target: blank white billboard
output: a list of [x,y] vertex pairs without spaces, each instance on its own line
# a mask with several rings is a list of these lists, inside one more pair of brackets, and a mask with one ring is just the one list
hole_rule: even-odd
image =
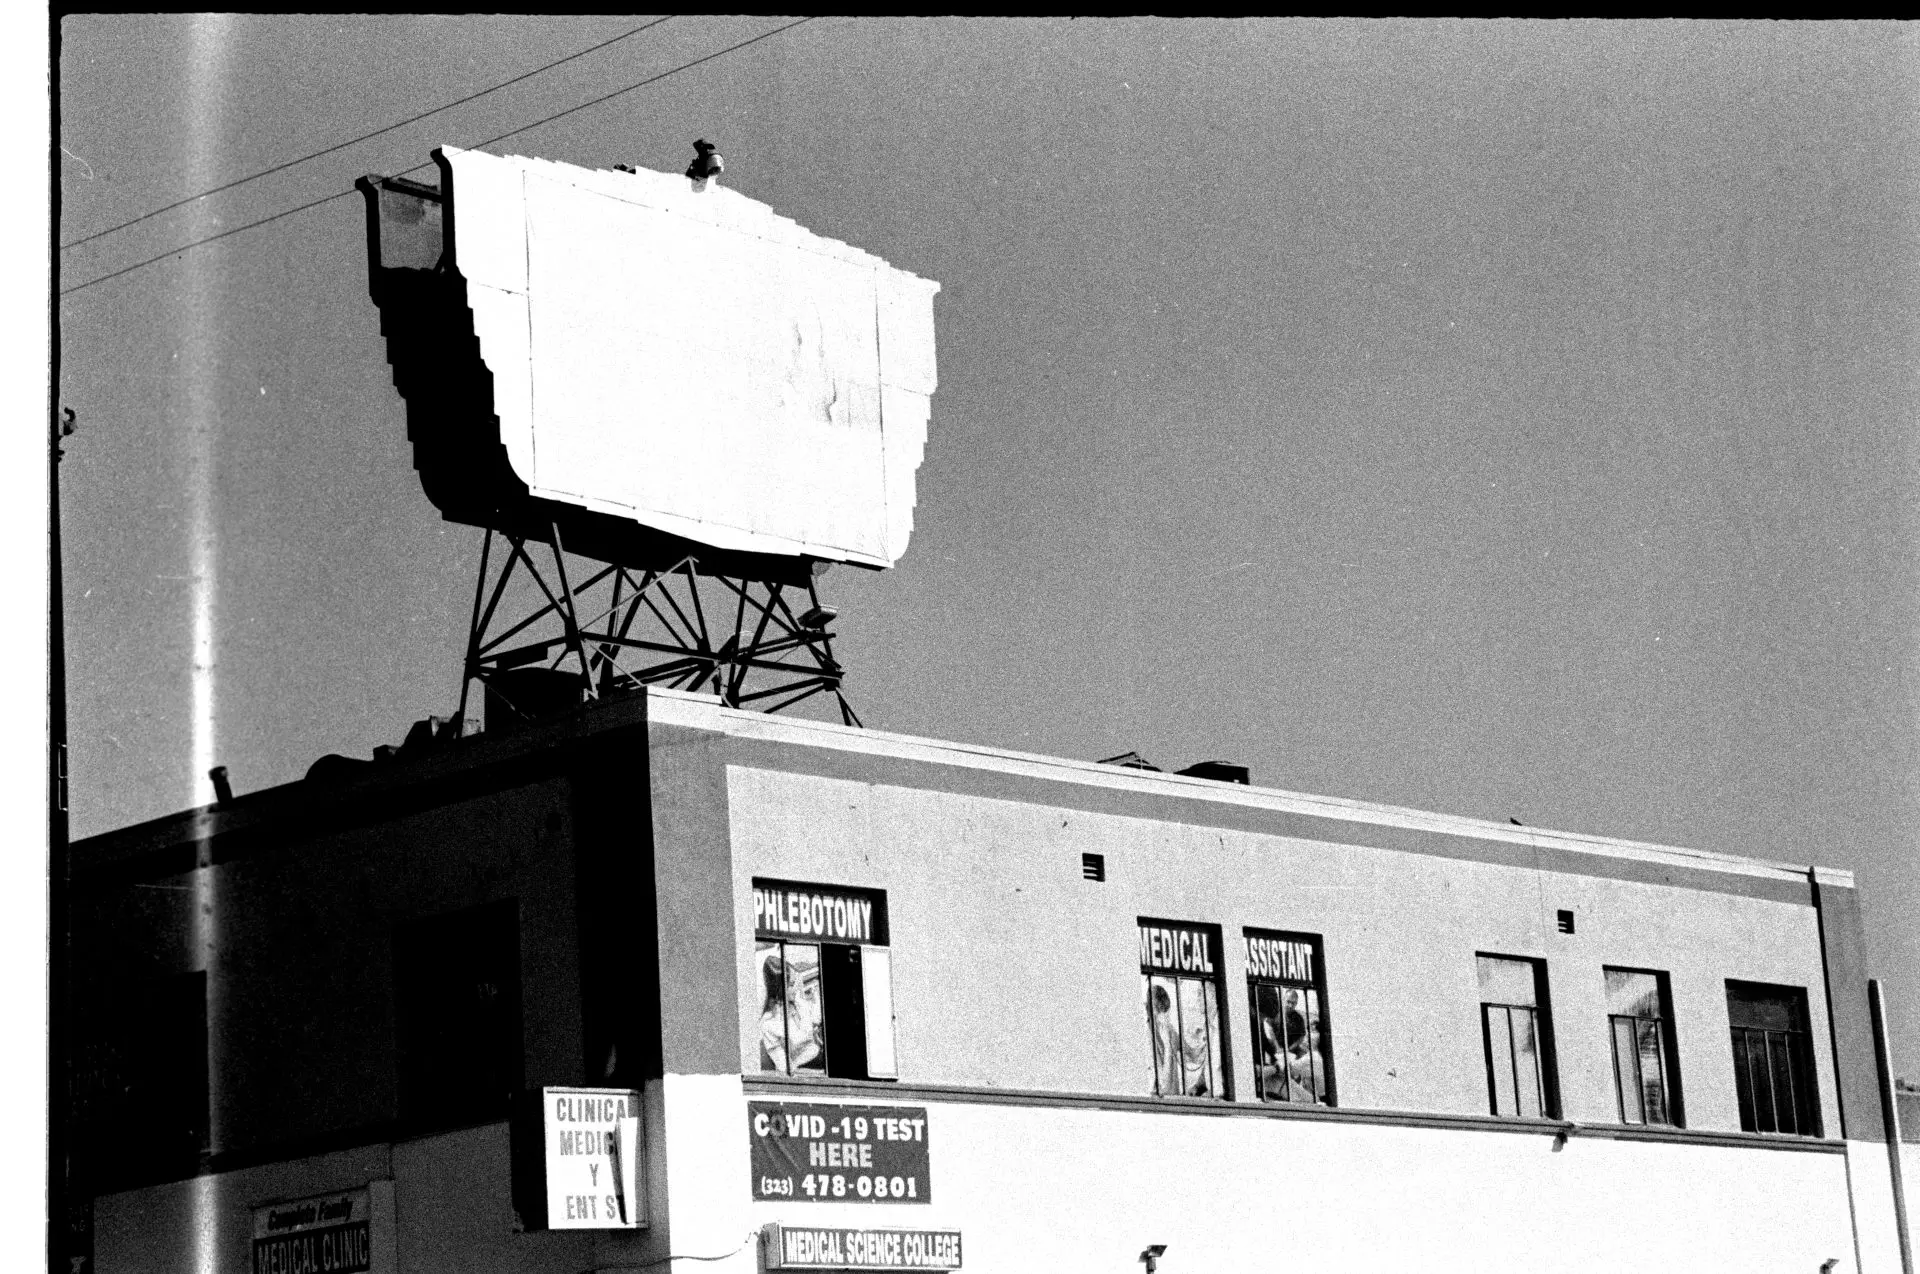
[[936,372],[932,303],[939,286],[849,245],[814,234],[756,201],[713,183],[698,191],[684,175],[591,170],[549,161],[442,147],[453,263],[463,277],[509,463],[533,495],[613,515],[722,549],[890,567],[907,548]]

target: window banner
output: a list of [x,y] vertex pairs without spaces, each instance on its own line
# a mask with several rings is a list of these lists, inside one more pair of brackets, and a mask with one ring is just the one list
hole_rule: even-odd
[[866,1203],[931,1203],[927,1111],[925,1107],[848,1105],[753,1101],[748,1103],[753,1200],[762,1201]]
[[1169,973],[1210,978],[1216,977],[1220,967],[1217,937],[1211,929],[1193,925],[1142,919],[1139,923],[1140,962],[1142,973]]
[[760,880],[753,880],[753,904],[756,937],[862,944],[886,944],[885,894],[877,891]]
[[1249,932],[1245,935],[1249,977],[1312,985],[1317,982],[1314,960],[1314,944],[1310,941]]
[[952,1231],[890,1230],[791,1227],[775,1223],[763,1227],[762,1244],[766,1270],[825,1270],[890,1269],[924,1271],[944,1271],[961,1269],[961,1232]]

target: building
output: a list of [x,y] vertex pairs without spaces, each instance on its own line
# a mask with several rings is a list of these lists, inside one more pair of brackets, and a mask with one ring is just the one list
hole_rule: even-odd
[[[1869,1022],[1858,903],[1849,874],[765,716],[657,688],[590,704],[509,731],[438,741],[427,727],[378,763],[323,762],[307,780],[83,841],[73,848],[82,1173],[101,1270],[654,1271],[953,1267],[981,1271],[1459,1269],[1899,1270],[1891,1163]],[[554,1119],[581,1118],[596,1190],[552,1203]],[[638,1114],[549,1088],[637,1091]],[[565,1229],[605,1205],[633,1229]]]

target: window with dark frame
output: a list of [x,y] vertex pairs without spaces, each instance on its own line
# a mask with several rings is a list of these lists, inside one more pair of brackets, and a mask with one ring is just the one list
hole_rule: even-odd
[[1476,954],[1490,1108],[1493,1115],[1522,1118],[1559,1118],[1559,1106],[1544,961],[1528,958]]
[[507,899],[450,913],[413,920],[397,928],[393,947],[400,1114],[414,1128],[444,1127],[507,1116],[524,1077],[518,900]]
[[758,879],[752,881],[756,942],[756,966],[762,1000],[759,1053],[762,1072],[858,1079],[896,1079],[898,1074],[894,1043],[891,959],[884,891]]
[[1149,1035],[1153,1096],[1232,1098],[1224,1033],[1224,983],[1220,932],[1217,926],[1140,918],[1138,924],[1143,1000]]
[[1603,968],[1618,1114],[1622,1124],[1682,1126],[1682,1118],[1677,1063],[1667,974],[1655,971]]
[[1726,985],[1737,1098],[1742,1131],[1822,1136],[1812,1053],[1806,990],[1801,988],[1728,980]]
[[1311,934],[1245,929],[1253,1063],[1258,1095],[1263,1101],[1334,1106],[1335,1102],[1330,1025],[1327,1019],[1321,937]]
[[82,1023],[72,1093],[81,1145],[76,1146],[75,1171],[89,1193],[106,1193],[165,1180],[190,1177],[200,1170],[209,1135],[207,974],[195,971],[132,983],[104,997]]

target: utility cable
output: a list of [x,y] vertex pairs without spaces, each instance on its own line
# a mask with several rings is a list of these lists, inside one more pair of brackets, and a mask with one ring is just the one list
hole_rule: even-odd
[[491,94],[662,24],[675,16],[670,14],[498,84],[340,143],[267,168],[152,210],[141,215],[61,245],[63,251],[119,231],[191,203],[349,147]]
[[635,1264],[624,1263],[614,1266],[595,1266],[587,1274],[621,1274],[625,1271],[643,1269],[673,1261],[688,1261],[713,1262],[725,1260],[736,1255],[760,1238],[760,1231],[749,1231],[744,1240],[731,1251],[712,1256],[671,1254]]
[[570,108],[476,144],[475,149],[493,144],[557,119],[657,82],[670,76],[793,29],[815,19],[818,15],[801,18],[784,26],[743,41],[711,54],[585,103]]
[[61,291],[59,295],[64,297],[195,248],[221,239],[357,193],[350,188],[308,202],[189,243]]
[[[64,297],[220,239],[249,230],[357,193],[355,189],[349,188],[199,239],[60,291],[59,296]],[[591,101],[561,111],[477,144],[471,150],[491,144],[653,83],[787,31],[815,19],[807,17],[664,72]],[[404,171],[412,172],[428,167],[423,164]]]

